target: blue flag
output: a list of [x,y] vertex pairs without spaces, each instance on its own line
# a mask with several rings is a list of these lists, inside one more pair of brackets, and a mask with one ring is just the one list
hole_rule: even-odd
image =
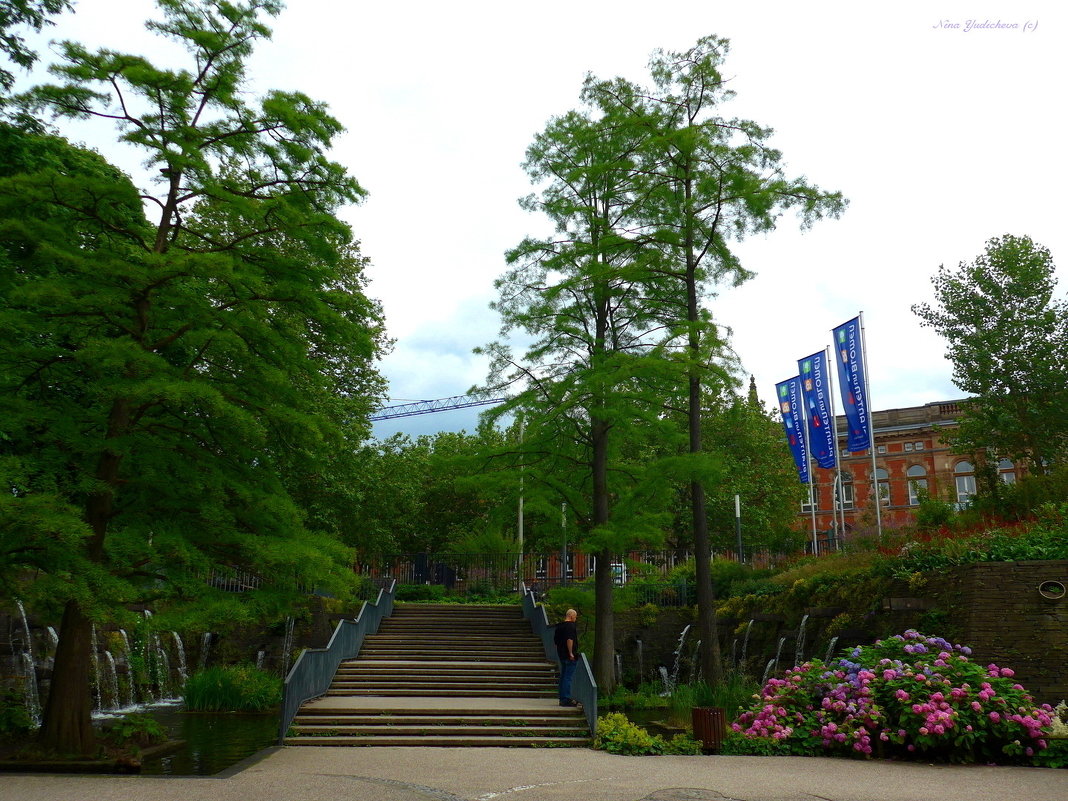
[[795,377],[776,384],[776,391],[783,424],[789,446],[799,473],[800,482],[809,484],[809,460],[801,393],[800,377]]
[[866,396],[860,328],[860,318],[856,317],[833,329],[833,335],[837,357],[839,383],[848,429],[847,448],[851,453],[869,449],[870,442],[868,402]]
[[821,468],[833,468],[836,464],[835,452],[837,448],[835,425],[830,409],[828,365],[825,352],[821,351],[798,361],[802,387],[809,445],[813,457]]

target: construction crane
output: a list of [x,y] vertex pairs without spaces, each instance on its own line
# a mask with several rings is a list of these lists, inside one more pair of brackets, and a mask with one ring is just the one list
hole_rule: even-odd
[[500,397],[489,397],[485,395],[471,394],[437,399],[416,401],[402,404],[383,407],[369,417],[370,421],[377,421],[481,406],[494,405],[505,402],[506,398]]

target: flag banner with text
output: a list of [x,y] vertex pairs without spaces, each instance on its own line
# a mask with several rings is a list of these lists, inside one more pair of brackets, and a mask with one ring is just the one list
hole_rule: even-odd
[[776,393],[783,424],[791,452],[798,470],[800,481],[805,484],[809,483],[809,459],[802,402],[800,376],[776,384]]
[[833,468],[836,464],[836,433],[831,410],[828,365],[825,351],[821,351],[798,361],[806,416],[809,448],[818,465],[822,468]]
[[867,450],[870,444],[868,401],[866,397],[861,338],[860,318],[856,317],[833,329],[833,342],[836,350],[840,390],[848,426],[847,448],[851,453]]

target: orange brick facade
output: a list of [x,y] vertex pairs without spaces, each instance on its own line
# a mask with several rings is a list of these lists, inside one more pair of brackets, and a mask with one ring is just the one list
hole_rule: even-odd
[[[961,401],[943,401],[920,406],[874,412],[875,465],[883,499],[880,509],[883,528],[891,528],[912,522],[919,500],[917,489],[925,486],[930,495],[957,503],[967,503],[968,496],[975,493],[973,459],[950,452],[944,441],[944,435],[956,427]],[[858,528],[874,527],[872,460],[869,450],[861,453],[841,453],[840,462],[845,488],[842,494],[844,499],[845,537]],[[815,522],[817,531],[837,536],[841,525],[841,512],[837,526],[833,512],[834,469],[813,468],[813,476],[816,499]],[[1017,470],[1011,465],[1003,461],[999,466],[1002,481],[1015,481]],[[804,504],[799,517],[809,531],[812,526],[812,511]],[[844,417],[838,416],[839,443],[844,447],[846,427]]]

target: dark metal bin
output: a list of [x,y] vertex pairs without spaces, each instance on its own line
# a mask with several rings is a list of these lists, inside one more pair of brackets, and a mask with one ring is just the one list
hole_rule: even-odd
[[692,711],[692,718],[694,738],[702,743],[703,749],[707,752],[718,752],[721,748],[726,735],[726,729],[725,710],[717,707],[694,707]]

